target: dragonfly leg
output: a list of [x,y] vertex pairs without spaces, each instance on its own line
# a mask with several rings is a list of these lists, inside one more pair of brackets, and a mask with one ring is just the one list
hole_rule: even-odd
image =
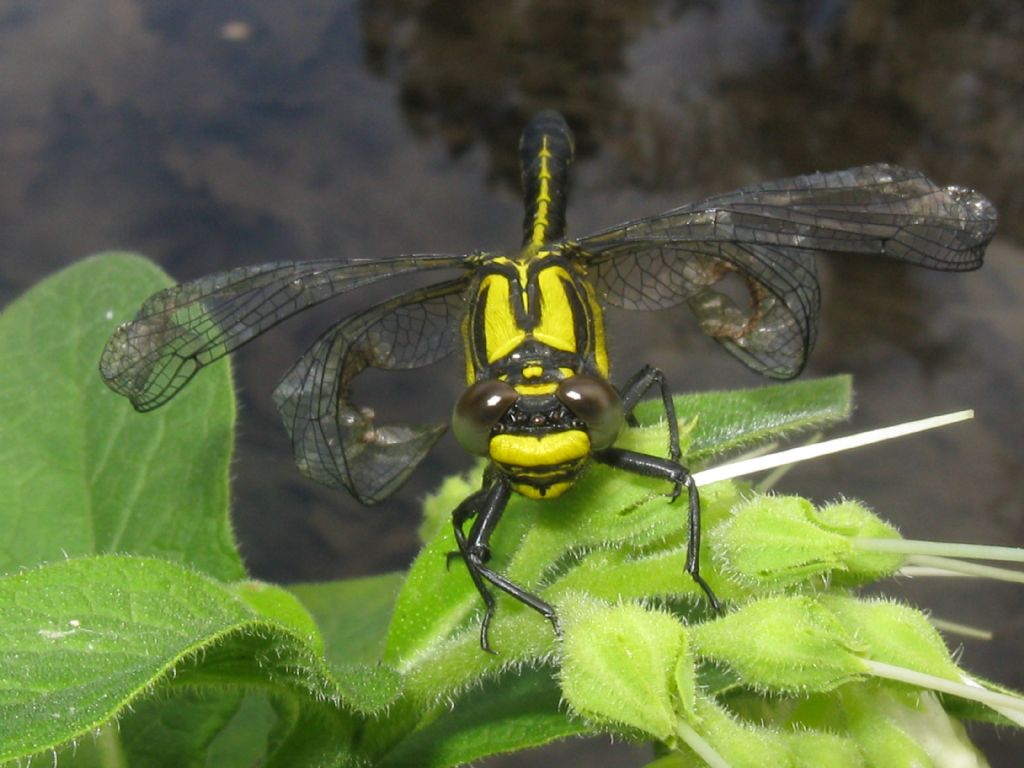
[[[560,629],[554,609],[551,605],[521,587],[486,565],[490,558],[489,540],[509,500],[511,488],[507,480],[499,476],[463,501],[453,513],[453,526],[458,547],[458,553],[464,561],[475,586],[485,604],[485,611],[480,630],[480,645],[485,652],[493,653],[489,640],[489,626],[496,609],[496,599],[487,586],[488,582],[538,612],[552,623],[556,632],[560,636]],[[468,537],[464,531],[464,524],[470,517],[474,519]]]
[[[637,372],[621,389],[620,395],[628,424],[635,427],[639,425],[633,414],[633,409],[639,401],[651,387],[657,385],[660,391],[662,401],[669,432],[669,458],[677,463],[681,455],[678,425],[673,401],[661,370],[648,365]],[[677,488],[676,495],[680,492]]]
[[666,479],[673,484],[672,500],[676,500],[685,486],[688,497],[688,530],[687,553],[685,569],[705,594],[713,610],[717,613],[722,613],[721,604],[710,587],[700,574],[701,512],[699,493],[692,476],[688,470],[676,461],[613,447],[593,453],[595,460],[610,466],[644,476]]

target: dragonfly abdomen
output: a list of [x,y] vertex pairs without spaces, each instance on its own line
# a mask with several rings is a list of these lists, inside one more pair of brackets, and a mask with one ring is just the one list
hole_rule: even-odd
[[525,205],[523,245],[539,246],[564,236],[568,168],[574,158],[574,141],[572,133],[563,117],[555,111],[543,111],[533,118],[523,132],[519,149]]

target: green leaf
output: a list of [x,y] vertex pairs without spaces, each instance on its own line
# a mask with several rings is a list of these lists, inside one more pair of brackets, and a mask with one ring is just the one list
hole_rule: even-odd
[[[747,722],[735,717],[725,709],[703,696],[698,701],[699,723],[694,726],[731,768],[760,768],[764,766],[787,766],[794,765],[790,748],[781,732],[767,725]],[[695,766],[702,765],[703,761],[696,760],[688,764]],[[684,754],[689,754],[688,750],[683,748]]]
[[[341,694],[307,635],[296,635],[292,627],[263,615],[229,589],[196,572],[165,561],[119,556],[102,556],[52,564],[0,579],[0,762],[51,749],[87,734],[121,713],[157,684],[192,687],[259,684],[292,704],[297,723],[328,706],[333,727],[322,736],[335,751],[350,717],[336,706],[320,703]],[[212,731],[189,737],[193,740],[212,737]],[[150,730],[157,721],[136,721]],[[200,712],[199,722],[210,723]]]
[[869,683],[844,687],[837,692],[842,702],[850,733],[856,739],[869,765],[897,768],[925,768],[956,765],[975,766],[987,764],[967,739],[962,726],[947,715],[932,693],[901,693],[881,684]]
[[[836,733],[836,726],[810,727],[802,723],[779,727],[767,715],[772,714],[771,706],[759,700],[750,716],[742,717],[736,712],[715,703],[705,694],[697,699],[697,709],[694,727],[725,763],[734,768],[760,768],[764,766],[790,766],[794,768],[866,768],[866,763],[855,740],[844,734]],[[646,768],[697,768],[708,765],[681,742],[678,750],[650,764]],[[780,702],[779,709],[788,710],[793,706],[792,702]]]
[[379,763],[380,768],[444,768],[470,763],[492,755],[541,746],[553,741],[590,732],[582,723],[569,719],[560,707],[560,693],[550,669],[541,668],[510,675],[496,682],[491,681],[461,699],[453,710],[446,708],[437,718],[402,741]]
[[242,697],[240,690],[207,695],[193,691],[175,691],[171,696],[140,701],[131,717],[117,728],[131,765],[144,765],[153,767],[179,768],[190,765],[205,765],[205,756],[212,742],[236,713]]
[[404,573],[390,573],[365,578],[331,582],[289,585],[288,589],[312,615],[323,635],[327,660],[333,666],[358,663],[374,664],[382,658],[386,634],[396,597],[404,579]]
[[317,654],[323,654],[324,642],[316,623],[295,595],[281,587],[256,581],[246,581],[229,586],[233,593],[264,617],[275,621],[306,641]]
[[[257,691],[250,691],[245,694],[234,715],[211,742],[204,755],[205,761],[200,764],[206,768],[251,768],[265,760],[267,755],[267,736],[274,723],[275,715],[265,694]],[[230,696],[234,694],[231,690],[219,695]],[[199,695],[210,696],[210,692],[204,691]]]
[[109,254],[87,259],[42,282],[4,310],[0,322],[0,468],[0,572],[72,556],[117,552],[151,555],[185,563],[224,580],[244,576],[228,520],[228,482],[235,408],[228,364],[212,365],[168,406],[150,414],[137,414],[128,402],[106,388],[97,369],[102,348],[117,324],[130,318],[143,299],[169,282],[153,264],[127,254]]
[[785,733],[785,741],[793,754],[793,764],[801,768],[865,768],[866,764],[855,740],[850,737],[828,732],[818,732],[807,730],[799,730]]
[[[672,534],[662,541],[649,544],[641,550],[626,545],[595,549],[583,555],[570,570],[551,583],[547,595],[554,597],[566,592],[577,591],[609,601],[647,598],[652,596],[677,598],[686,597],[697,607],[704,603],[703,591],[684,571],[686,555],[685,504],[678,502],[672,503],[665,497],[643,507],[645,514],[665,518],[664,524],[671,527]],[[713,531],[717,521],[727,516],[734,505],[740,501],[743,488],[731,482],[721,482],[701,489],[703,529]],[[738,599],[746,595],[739,587],[721,578],[708,567],[701,572],[721,599]],[[632,509],[623,514],[636,514]],[[707,558],[704,565],[711,565]]]
[[[729,391],[692,393],[674,398],[678,418],[683,425],[694,423],[689,432],[689,445],[685,452],[688,461],[701,465],[709,457],[768,440],[776,439],[800,430],[820,429],[848,418],[852,407],[852,379],[848,376],[834,376],[826,378],[803,380],[755,388]],[[640,424],[657,424],[662,418],[661,401],[652,400],[640,404],[635,411]],[[664,436],[659,443],[654,443],[648,451],[664,451]]]
[[[108,726],[104,738],[112,747],[119,742],[127,766],[143,765],[149,768],[186,768],[206,766],[208,754],[214,741],[238,713],[243,694],[241,690],[200,691],[176,689],[168,691],[157,697],[146,698],[135,703],[130,714],[117,724]],[[261,757],[266,745],[256,742],[250,756]],[[246,764],[237,760],[219,763],[223,767],[245,768]],[[69,765],[80,768],[80,757],[76,753]]]
[[465,627],[468,617],[479,609],[479,596],[472,584],[465,566],[460,560],[452,561],[449,568],[447,556],[454,546],[451,530],[442,528],[437,531],[433,540],[423,547],[414,562],[398,595],[388,633],[384,659],[399,668],[410,667],[439,650],[438,646],[459,629]]
[[402,574],[392,573],[367,578],[316,584],[293,585],[288,588],[311,613],[322,631],[326,659],[350,705],[358,711],[368,713],[381,711],[397,700],[402,690],[402,678],[394,668],[382,662],[387,629],[395,599],[402,582]]
[[356,734],[356,723],[328,700],[297,700],[291,697],[277,696],[274,700],[278,721],[271,734],[270,756],[264,768],[320,768],[324,766],[345,766],[354,764],[352,749]]
[[[816,510],[814,520],[823,528],[851,539],[900,539],[900,534],[895,527],[881,519],[865,506],[853,500],[843,500],[824,505]],[[834,585],[856,586],[891,576],[905,563],[907,557],[897,552],[873,551],[856,546],[846,563],[848,571],[835,571],[832,581]]]
[[[115,725],[111,725],[97,730],[91,736],[53,751],[48,755],[50,764],[70,765],[74,768],[121,768],[129,763]],[[20,761],[4,763],[4,768],[20,768]]]

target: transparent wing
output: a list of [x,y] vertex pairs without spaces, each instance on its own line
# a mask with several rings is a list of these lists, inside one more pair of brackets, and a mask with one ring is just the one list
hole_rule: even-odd
[[442,359],[457,347],[468,278],[462,278],[397,296],[360,314],[349,317],[325,332],[286,375],[273,395],[291,438],[296,462],[304,475],[327,485],[345,487],[363,503],[372,504],[390,495],[400,486],[441,435],[447,425],[377,426],[374,413],[351,402],[351,381],[366,368],[401,369],[420,367]]
[[405,273],[424,270],[466,268],[467,256],[419,255],[379,261],[350,261],[326,260],[264,264],[212,274],[156,293],[145,302],[134,319],[118,328],[108,342],[101,357],[100,371],[110,388],[129,398],[137,410],[148,411],[166,403],[201,369],[293,315],[323,301],[371,283]]
[[599,261],[593,270],[599,291],[605,294],[608,303],[631,309],[657,309],[687,302],[703,330],[751,369],[774,378],[788,378],[798,374],[814,341],[820,295],[813,255],[795,248],[770,248],[753,243],[723,242],[666,243],[657,241],[649,243],[635,243],[617,252],[615,260]]
[[565,247],[587,263],[597,286],[609,303],[629,309],[659,309],[688,301],[703,329],[751,368],[772,377],[787,378],[800,372],[814,340],[820,298],[813,257],[826,252],[886,257],[933,269],[962,271],[978,268],[996,226],[996,210],[978,193],[958,187],[939,187],[920,173],[888,165],[872,165],[837,172],[806,175],[753,186],[619,226],[567,243]]

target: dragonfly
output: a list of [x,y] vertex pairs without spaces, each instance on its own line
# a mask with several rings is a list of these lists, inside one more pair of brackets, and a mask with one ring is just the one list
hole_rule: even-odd
[[[491,538],[513,493],[551,501],[569,491],[590,462],[665,481],[672,501],[686,492],[687,544],[684,568],[717,612],[721,604],[700,572],[700,494],[681,456],[678,428],[670,389],[660,369],[647,365],[617,388],[610,382],[603,310],[609,306],[632,310],[658,310],[686,305],[702,329],[751,370],[781,380],[800,373],[815,340],[821,294],[814,264],[819,255],[890,259],[934,270],[963,271],[978,269],[998,221],[994,205],[970,188],[937,185],[919,172],[883,163],[756,184],[577,238],[565,237],[567,180],[574,153],[573,133],[560,113],[545,110],[527,123],[518,146],[525,206],[522,246],[516,251],[411,254],[383,260],[326,259],[247,266],[211,274],[158,292],[145,302],[134,319],[116,329],[103,351],[99,370],[107,384],[144,412],[168,402],[202,369],[305,309],[403,275],[437,273],[434,281],[345,316],[321,335],[281,380],[274,393],[300,472],[318,482],[345,489],[366,505],[380,502],[398,490],[449,424],[380,424],[374,411],[353,401],[352,381],[369,368],[392,370],[422,367],[462,350],[467,387],[456,399],[449,423],[463,449],[488,461],[481,486],[452,511],[456,549],[484,603],[479,645],[490,652],[489,627],[496,611],[495,589],[523,602],[559,628],[555,607],[490,566]],[[633,409],[650,392],[660,397],[667,424],[667,457],[615,447],[621,431],[636,424]]]

